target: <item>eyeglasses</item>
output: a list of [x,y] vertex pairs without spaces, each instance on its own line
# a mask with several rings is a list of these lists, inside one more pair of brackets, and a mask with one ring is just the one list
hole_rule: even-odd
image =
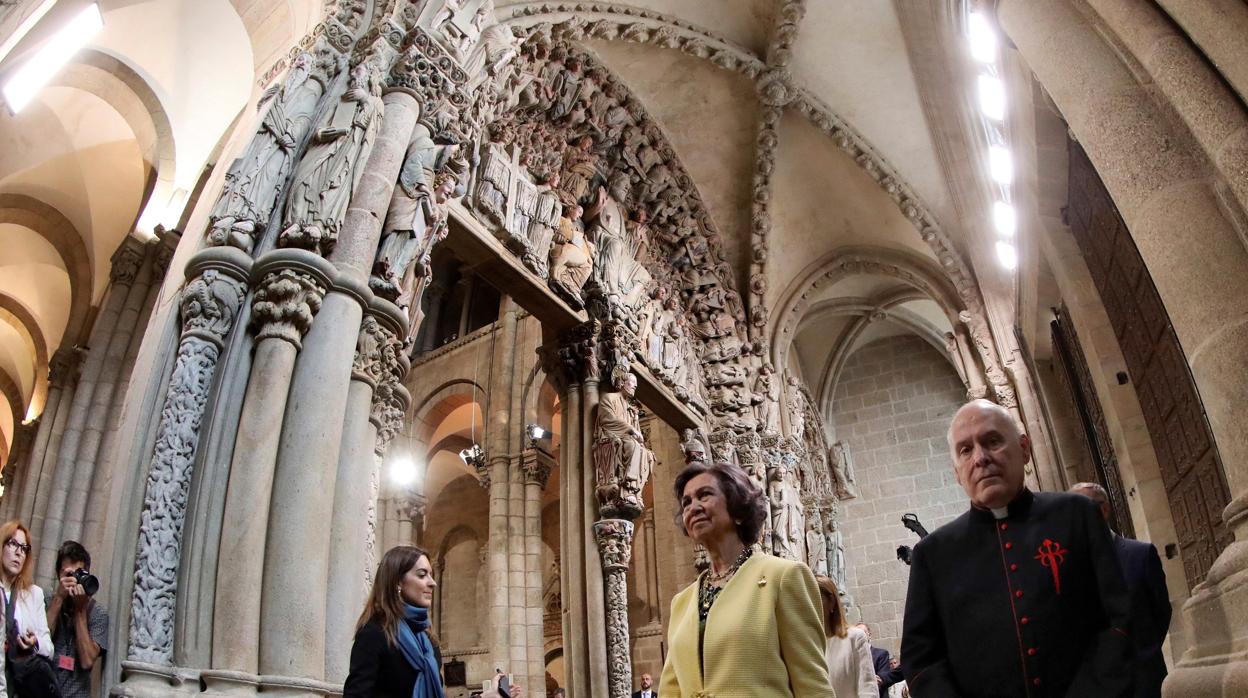
[[11,548],[15,551],[24,555],[29,555],[32,549],[30,545],[20,543],[14,539],[11,538],[6,541],[5,545]]

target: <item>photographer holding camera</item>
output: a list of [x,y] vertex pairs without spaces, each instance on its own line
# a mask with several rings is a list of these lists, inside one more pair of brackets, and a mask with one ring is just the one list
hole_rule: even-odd
[[105,650],[109,619],[103,605],[92,598],[99,588],[98,579],[90,573],[91,558],[84,546],[73,540],[63,542],[57,552],[56,565],[59,580],[47,608],[47,622],[51,631],[54,648],[53,662],[57,684],[62,698],[89,697],[91,688],[91,670]]

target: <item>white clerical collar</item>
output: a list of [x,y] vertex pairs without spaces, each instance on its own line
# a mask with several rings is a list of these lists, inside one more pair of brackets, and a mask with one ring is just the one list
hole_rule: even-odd
[[996,508],[992,508],[991,512],[996,520],[997,518],[998,520],[1007,518],[1009,514],[1009,508],[1007,505],[1006,507]]

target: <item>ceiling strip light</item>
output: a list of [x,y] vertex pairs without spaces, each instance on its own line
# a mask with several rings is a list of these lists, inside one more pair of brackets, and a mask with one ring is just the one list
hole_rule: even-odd
[[1015,210],[1011,205],[1001,201],[996,201],[993,206],[993,219],[994,225],[998,233],[1007,237],[1014,237],[1017,223]]
[[1011,152],[1005,146],[994,145],[989,147],[989,169],[990,175],[995,182],[1004,186],[1012,184],[1014,170]]
[[3,88],[4,97],[11,111],[15,114],[21,111],[35,96],[44,85],[104,26],[98,4],[92,3],[59,30],[24,64],[16,71]]
[[0,61],[3,61],[16,46],[34,27],[52,7],[56,4],[57,0],[43,0],[21,23],[5,41],[0,46]]
[[1009,270],[1013,270],[1017,267],[1018,261],[1017,252],[1014,246],[1009,243],[1000,241],[996,243],[996,251],[998,260],[1003,267]]
[[983,63],[991,63],[996,60],[998,47],[996,35],[986,17],[981,12],[971,12],[968,17],[968,40],[972,57],[977,61]]
[[1004,87],[1000,79],[987,75],[980,75],[978,79],[978,92],[980,108],[984,116],[995,121],[1000,121],[1004,120],[1006,103]]

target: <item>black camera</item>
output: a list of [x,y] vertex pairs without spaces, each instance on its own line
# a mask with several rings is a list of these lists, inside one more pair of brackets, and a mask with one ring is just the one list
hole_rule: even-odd
[[86,570],[79,568],[70,573],[75,579],[78,584],[82,587],[86,595],[93,596],[99,589],[99,579]]

